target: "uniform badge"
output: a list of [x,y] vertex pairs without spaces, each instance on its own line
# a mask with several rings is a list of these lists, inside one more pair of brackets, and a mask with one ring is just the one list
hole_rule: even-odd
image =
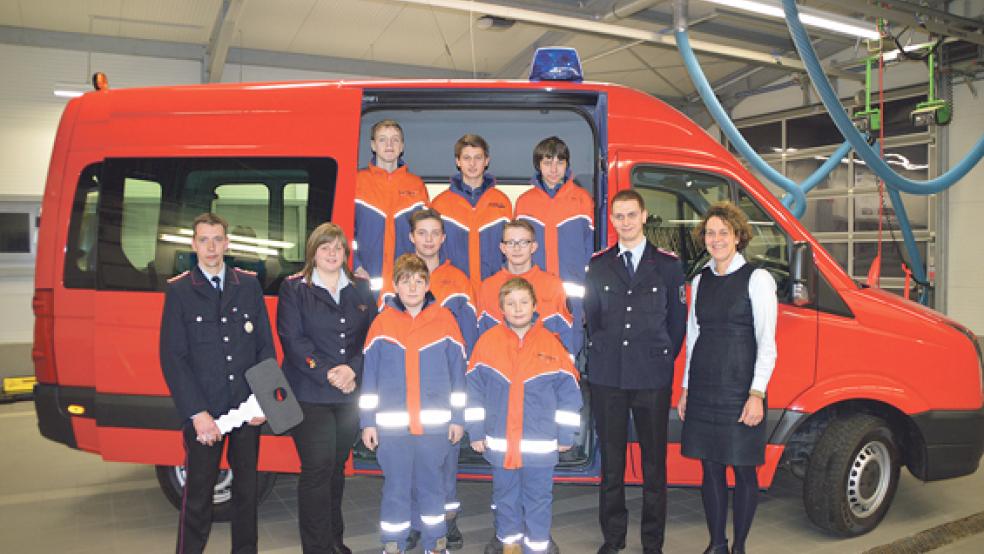
[[686,290],[686,286],[684,285],[680,285],[679,288],[679,299],[681,304],[686,304],[687,299]]
[[356,307],[361,311],[364,312],[368,309],[368,306],[364,304],[360,304]]
[[253,332],[254,328],[254,327],[251,321],[246,321],[244,325],[244,328],[245,332],[249,334]]

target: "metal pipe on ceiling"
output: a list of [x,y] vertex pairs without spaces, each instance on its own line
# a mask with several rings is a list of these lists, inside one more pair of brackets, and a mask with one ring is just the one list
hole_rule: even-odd
[[[604,22],[593,21],[575,17],[468,0],[393,0],[403,3],[441,8],[472,13],[477,12],[543,26],[568,29],[583,32],[632,40],[639,40],[676,50],[675,38],[657,32]],[[691,47],[698,52],[723,57],[743,60],[759,65],[781,68],[805,74],[805,67],[799,59],[783,56],[778,56],[753,50],[729,46],[701,40],[692,40]],[[862,82],[865,77],[857,73],[830,69],[834,76]]]

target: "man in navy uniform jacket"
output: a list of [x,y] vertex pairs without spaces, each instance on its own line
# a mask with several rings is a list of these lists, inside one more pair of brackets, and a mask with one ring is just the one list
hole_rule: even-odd
[[646,554],[662,552],[666,514],[666,452],[668,416],[675,359],[682,345],[686,323],[685,279],[680,262],[674,254],[656,248],[646,240],[643,230],[647,215],[643,198],[638,192],[630,189],[617,192],[611,203],[610,218],[619,239],[617,244],[595,255],[589,263],[584,303],[588,336],[587,377],[591,387],[591,403],[600,445],[602,464],[602,480],[599,489],[599,518],[604,538],[598,554],[612,554],[624,548],[628,516],[625,503],[624,476],[628,423],[630,410],[642,452],[643,498],[641,529],[643,550]]
[[[244,372],[260,361],[276,356],[261,286],[253,273],[225,266],[223,257],[229,243],[226,221],[213,213],[204,213],[193,221],[192,248],[199,262],[195,268],[171,279],[166,290],[160,337],[160,358],[162,370],[178,412],[184,421],[182,430],[186,456],[187,477],[179,524],[176,552],[180,554],[203,552],[211,527],[213,494],[225,440],[214,420],[246,400],[251,392]],[[231,529],[233,553],[257,553],[257,462],[259,446],[259,427],[266,419],[254,418],[250,423],[229,432],[228,460],[234,475],[232,490],[233,515]]]

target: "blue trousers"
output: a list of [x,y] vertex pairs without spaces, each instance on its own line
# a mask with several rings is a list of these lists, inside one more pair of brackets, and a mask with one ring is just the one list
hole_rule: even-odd
[[513,544],[522,540],[523,550],[527,554],[545,552],[549,546],[552,508],[553,467],[525,467],[514,469],[493,468],[493,502],[495,506],[495,515],[496,535],[503,544]]
[[[456,512],[460,507],[460,502],[457,498],[457,479],[458,465],[461,441],[450,446],[447,457],[444,461],[442,469],[444,473],[445,483],[445,499],[444,508],[445,512]],[[421,526],[419,516],[420,512],[416,497],[412,497],[412,512],[411,525],[414,530],[421,531]]]
[[451,445],[445,434],[433,435],[381,436],[377,450],[377,460],[383,472],[384,480],[380,513],[382,543],[396,542],[403,551],[411,526],[412,509],[411,498],[416,499],[420,512],[419,518],[422,548],[430,550],[435,549],[437,540],[446,535],[445,512],[445,479],[442,467]]

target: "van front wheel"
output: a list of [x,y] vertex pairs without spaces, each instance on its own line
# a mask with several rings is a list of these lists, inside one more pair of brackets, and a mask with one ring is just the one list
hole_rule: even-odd
[[891,430],[884,420],[868,414],[855,414],[847,417],[835,419],[828,426],[811,454],[804,485],[804,503],[809,518],[821,528],[843,536],[859,536],[875,528],[887,512],[896,491],[900,470],[898,449]]
[[[186,480],[186,468],[182,466],[156,466],[156,473],[159,484],[164,495],[176,509],[180,510],[182,505],[183,491]],[[233,474],[231,470],[222,469],[219,473],[213,493],[213,521],[230,521],[232,516],[232,507],[231,503]],[[258,472],[257,477],[257,497],[258,503],[262,503],[270,494],[276,481],[276,473]]]

